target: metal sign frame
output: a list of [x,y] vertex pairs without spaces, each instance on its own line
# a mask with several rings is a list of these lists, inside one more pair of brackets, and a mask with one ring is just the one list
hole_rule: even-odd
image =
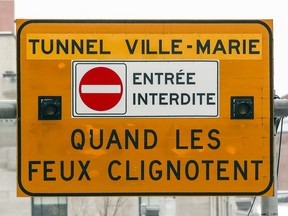
[[[114,195],[119,196],[126,196],[130,195],[134,196],[149,195],[179,196],[194,195],[216,196],[223,195],[227,196],[244,195],[251,195],[255,196],[262,195],[271,195],[273,192],[273,139],[273,93],[273,49],[272,22],[263,20],[185,20],[20,20],[18,25],[17,38],[17,90],[18,94],[17,98],[18,102],[17,107],[17,113],[18,125],[17,129],[18,135],[17,141],[18,153],[17,152],[18,162],[17,172],[18,178],[18,195],[21,196],[108,196]],[[37,124],[40,122],[41,127],[45,127],[49,126],[49,131],[53,130],[53,123],[59,121],[54,129],[59,131],[66,126],[59,122],[68,120],[67,119],[69,115],[72,120],[71,113],[67,114],[66,107],[71,106],[71,99],[67,99],[67,96],[63,97],[60,93],[55,95],[55,91],[49,91],[53,93],[47,93],[48,95],[42,90],[38,93],[38,97],[34,104],[29,104],[29,100],[26,101],[29,90],[24,88],[40,88],[36,82],[35,86],[30,83],[26,86],[28,69],[31,67],[22,65],[28,63],[35,61],[39,67],[44,64],[47,64],[50,60],[46,60],[40,56],[38,60],[34,59],[28,56],[26,48],[27,42],[22,42],[27,40],[27,34],[34,34],[34,32],[30,32],[29,28],[32,26],[37,26],[41,25],[50,25],[50,27],[54,25],[62,25],[64,26],[77,25],[81,34],[86,34],[82,26],[89,25],[87,26],[96,25],[100,26],[103,25],[107,26],[112,25],[116,26],[127,27],[129,34],[144,33],[136,27],[139,25],[144,25],[147,30],[150,25],[162,25],[164,29],[168,26],[169,31],[173,31],[174,27],[176,29],[181,25],[187,25],[190,29],[194,26],[203,26],[203,32],[196,32],[196,34],[203,34],[208,38],[212,31],[214,34],[221,35],[220,30],[216,30],[218,25],[225,26],[239,26],[243,35],[243,26],[255,26],[262,32],[252,32],[249,30],[247,37],[259,37],[262,43],[265,44],[265,48],[261,46],[261,57],[258,58],[258,51],[253,52],[256,46],[255,44],[249,44],[252,51],[252,54],[257,54],[252,57],[256,61],[262,61],[265,68],[265,73],[269,73],[269,80],[265,80],[260,84],[264,83],[268,86],[263,87],[265,93],[262,98],[254,97],[253,92],[249,94],[247,88],[243,95],[240,90],[232,93],[235,95],[224,96],[231,99],[230,101],[224,100],[221,91],[225,91],[222,86],[219,93],[221,100],[219,114],[221,119],[226,119],[220,123],[222,127],[227,121],[231,122],[231,128],[237,128],[239,129],[247,127],[247,129],[241,139],[245,142],[252,135],[248,133],[249,128],[258,127],[261,117],[260,111],[264,113],[265,125],[263,128],[258,130],[258,132],[264,132],[263,145],[268,144],[269,142],[269,147],[265,147],[262,157],[264,157],[263,161],[250,159],[247,155],[248,159],[241,162],[233,162],[235,167],[237,167],[237,171],[234,171],[234,187],[237,177],[235,175],[242,175],[242,179],[250,178],[246,176],[258,175],[261,164],[265,162],[265,174],[269,175],[266,180],[260,183],[266,184],[260,189],[256,189],[242,182],[241,181],[242,189],[235,188],[227,191],[215,188],[215,190],[209,186],[207,189],[199,190],[191,190],[188,188],[189,184],[185,185],[187,189],[181,188],[181,180],[177,179],[177,172],[175,169],[182,160],[181,158],[178,163],[177,156],[173,159],[175,163],[173,164],[174,168],[170,163],[170,177],[175,179],[176,179],[174,183],[175,187],[166,180],[167,184],[166,188],[163,188],[163,182],[155,184],[153,182],[157,181],[157,177],[151,175],[156,179],[145,182],[144,172],[139,176],[137,177],[139,181],[137,181],[135,176],[126,174],[127,182],[123,182],[120,184],[115,184],[116,190],[104,189],[103,191],[91,190],[87,189],[81,190],[75,189],[77,182],[69,186],[63,190],[60,183],[56,182],[55,187],[53,186],[53,182],[56,177],[50,175],[52,171],[50,169],[52,162],[47,159],[47,155],[45,155],[47,163],[44,162],[39,159],[31,159],[31,154],[35,154],[45,152],[40,145],[34,143],[40,143],[45,133],[49,136],[50,132],[36,132]],[[177,148],[176,154],[183,155],[186,161],[186,169],[193,169],[189,166],[194,163],[191,159],[187,161],[187,156],[185,156],[185,151],[187,151],[188,147],[179,141],[182,137],[182,125],[179,129],[177,125],[177,120],[184,122],[183,130],[187,128],[190,123],[193,122],[193,118],[163,118],[165,119],[148,117],[148,119],[153,119],[156,128],[161,128],[161,124],[166,124],[171,122],[171,128],[173,127],[175,133],[176,141],[178,149]],[[198,118],[197,121],[204,121],[203,131],[201,127],[190,130],[190,134],[196,143],[194,147],[198,150],[198,155],[202,150],[201,146],[197,146],[197,141],[201,138],[199,134],[207,133],[205,141],[213,141],[208,150],[211,151],[210,155],[214,155],[213,148],[217,149],[219,140],[223,139],[222,132],[218,131],[215,126],[207,127],[209,124],[209,119],[205,118],[199,120]],[[98,176],[98,171],[92,170],[87,171],[90,166],[90,162],[75,159],[73,166],[77,166],[79,170],[76,170],[78,180],[80,181],[84,179],[89,180],[89,178],[93,178]],[[79,144],[79,139],[84,136],[88,137],[87,132],[91,136],[96,136],[91,128],[88,130],[80,129],[80,123],[78,128],[76,125],[73,130],[69,127],[71,136],[66,140],[70,140],[73,135],[75,139],[72,143],[72,147],[77,150],[77,147],[82,148]],[[140,127],[143,129],[143,136],[149,139],[152,143],[146,143],[146,149],[153,146],[153,140],[151,141],[151,137],[159,132],[163,136],[167,136],[167,132],[157,131],[158,129],[153,130],[153,126],[149,127],[147,124],[148,120],[141,120],[141,123],[132,120],[131,125],[135,124],[145,124]],[[120,176],[124,175],[125,170],[120,171],[120,175],[116,169],[116,168],[120,168],[124,162],[120,162],[115,159],[108,159],[112,161],[108,167],[111,182],[117,182]],[[228,181],[227,178],[231,178],[222,173],[227,169],[226,164],[230,163],[230,159],[224,160],[219,159],[218,164],[218,181],[217,185],[219,186],[220,182],[225,182],[226,186]],[[238,61],[245,60],[245,56],[238,57],[232,56],[226,58],[222,51],[220,57],[220,87],[222,78],[221,73],[223,71],[221,62],[224,61],[232,63]],[[99,124],[105,128],[110,124],[122,124],[124,123],[129,124],[128,119],[126,123],[124,118],[110,118],[108,117]],[[28,112],[27,106],[32,106],[33,112],[39,110],[49,110],[54,115],[36,114],[38,120],[30,122],[31,118],[33,119]],[[226,150],[220,153],[220,157],[225,155],[229,151],[231,155],[238,151],[242,152],[242,153],[249,149],[244,146],[235,148],[229,145],[230,146],[225,146]],[[31,141],[34,145],[40,148],[36,150],[26,149],[33,132],[38,141]],[[68,60],[60,57],[57,64],[59,71],[66,68],[67,64],[63,62]],[[117,142],[115,137],[119,135],[113,129],[109,128],[110,133],[111,144]],[[46,189],[41,189],[43,187],[43,183],[39,183],[39,187],[35,185],[40,178],[46,178],[47,182]],[[208,170],[213,162],[209,161],[207,158],[202,160],[202,166],[207,168]],[[256,174],[249,171],[245,172],[246,163],[252,164]],[[35,177],[35,173],[39,172],[40,166],[44,166],[44,167],[46,173],[41,173],[41,177]],[[159,160],[153,160],[150,158],[154,164],[158,165],[165,156],[160,156]],[[212,57],[202,56],[201,59],[203,58],[209,60],[218,60],[216,56]],[[231,33],[227,33],[229,30],[225,30],[227,34],[237,35],[236,27]],[[205,178],[205,172],[201,178],[215,179],[215,176],[211,176],[207,177],[207,172]],[[137,162],[141,163],[138,168],[144,166],[145,158],[142,160]],[[76,158],[76,153],[71,150],[70,154],[72,158]],[[32,42],[30,49],[34,49],[36,46],[36,42]],[[80,58],[67,57],[69,62]],[[189,132],[183,132],[183,137],[187,139]],[[186,177],[192,180],[193,178],[192,174],[186,174]],[[161,60],[160,56],[150,59],[152,61],[157,60]],[[205,26],[213,26],[213,30],[209,31]],[[233,44],[232,39],[230,43],[234,46],[234,51],[237,50],[237,45]],[[161,147],[161,152],[169,151],[165,147]],[[191,49],[192,45],[188,44],[185,48],[187,50]],[[237,133],[235,130],[234,135],[229,136],[230,141],[233,141],[233,136]],[[73,124],[77,125],[78,119],[73,119]],[[48,149],[46,149],[48,155],[54,154]],[[255,76],[251,77],[254,79],[261,72],[257,71]],[[188,60],[199,60],[199,57],[191,58]],[[215,50],[220,49],[222,45],[218,44]],[[256,118],[258,126],[252,123]],[[104,133],[103,131],[97,129],[98,134]],[[175,57],[169,57],[168,60],[173,61]],[[58,34],[62,34],[60,29],[57,27]],[[63,33],[70,34],[67,30],[63,30]],[[47,30],[47,34],[52,31],[52,35],[54,30]],[[211,121],[213,125],[216,121],[215,118]],[[62,173],[62,177],[67,178],[66,174]],[[110,52],[103,48],[102,52]],[[257,150],[254,146],[252,151],[256,152]],[[49,187],[54,187],[51,191],[47,189]],[[82,117],[81,124],[86,120]],[[56,88],[59,88],[59,84],[56,82]],[[61,166],[65,166],[63,161],[63,164],[59,165],[57,169]],[[35,180],[34,187],[31,179]],[[261,87],[257,86],[257,93]],[[139,183],[140,187],[133,186]],[[149,189],[151,181],[153,186]],[[129,183],[134,180],[134,185]],[[177,57],[176,60],[180,61],[182,60]],[[72,108],[69,108],[69,112],[72,112]],[[227,110],[223,115],[223,109]],[[197,185],[198,188],[205,185]],[[126,190],[121,188],[122,186],[126,187]],[[128,117],[129,121],[134,118]],[[156,156],[157,152],[152,154],[152,155]],[[105,58],[101,61],[108,61]],[[247,39],[243,39],[245,44]],[[203,44],[202,49],[206,49]],[[129,47],[131,53],[132,46]],[[267,74],[266,76],[262,79],[267,79]],[[36,97],[33,93],[31,97]],[[62,106],[62,110],[57,108]],[[66,156],[66,151],[62,153]],[[104,179],[100,184],[104,184]],[[211,180],[211,184],[214,184],[213,180]],[[127,57],[126,61],[131,59]],[[242,109],[246,110],[244,114]],[[262,39],[259,35],[263,35]],[[162,50],[163,54],[166,50]],[[203,54],[207,55],[203,50]],[[261,104],[263,102],[264,109]],[[49,105],[47,109],[45,105]],[[255,185],[255,181],[251,181]],[[111,188],[111,184],[107,186]],[[110,60],[115,62],[115,59]],[[35,66],[32,67],[35,71]],[[29,133],[29,130],[34,131]],[[165,35],[166,30],[163,31]],[[119,55],[115,57],[118,59]],[[69,124],[70,120],[66,122]],[[260,138],[256,140],[263,140]],[[168,155],[172,154],[170,151]],[[247,125],[244,124],[248,121]],[[140,153],[143,154],[144,150]],[[191,29],[187,30],[191,32]],[[98,30],[102,33],[102,30]],[[42,34],[40,31],[38,34]],[[33,80],[35,77],[31,77]],[[70,97],[72,95],[70,91]],[[31,180],[27,180],[28,177]],[[239,66],[238,62],[236,65]],[[71,73],[69,69],[67,70]],[[31,113],[32,115],[36,113]],[[146,170],[145,175],[147,175]]]

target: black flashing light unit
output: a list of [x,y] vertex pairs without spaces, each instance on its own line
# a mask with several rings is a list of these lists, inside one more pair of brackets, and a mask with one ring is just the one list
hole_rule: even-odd
[[231,119],[254,119],[254,97],[252,96],[235,96],[231,97]]
[[61,96],[39,96],[38,99],[38,120],[61,120],[62,113]]

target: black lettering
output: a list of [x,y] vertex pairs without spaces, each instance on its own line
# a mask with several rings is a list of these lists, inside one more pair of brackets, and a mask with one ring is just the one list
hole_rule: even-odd
[[168,103],[166,99],[168,95],[168,93],[159,93],[159,105],[168,105]]
[[148,104],[148,95],[146,94],[144,94],[144,96],[140,93],[138,93],[138,104],[139,106],[142,102],[145,106],[146,105]]
[[205,96],[205,93],[198,93],[195,95],[199,96],[199,105],[202,105],[203,101],[203,96]]
[[215,96],[215,93],[207,93],[207,105],[214,105],[217,103],[213,102],[213,100],[214,98],[211,96]]
[[244,162],[243,169],[241,166],[238,161],[234,161],[234,180],[238,180],[238,172],[239,172],[244,180],[247,180],[248,177],[247,172],[248,174],[247,170],[248,172],[247,167],[248,169],[247,165],[247,161],[245,159]]
[[231,40],[233,39],[229,40],[229,54],[232,54],[233,52],[234,49],[238,55],[239,53],[240,55],[240,51],[239,49],[240,45],[240,41],[238,40]]
[[[144,132],[144,149],[153,149],[157,144],[157,139],[158,141],[157,135],[155,131],[151,129],[145,129]],[[152,136],[151,140],[150,138],[149,140],[149,133],[151,137]],[[152,140],[152,142],[151,143],[147,143],[150,141]]]
[[122,148],[117,132],[114,128],[111,132],[107,145],[106,149],[110,149],[112,144],[116,144],[118,148],[118,149],[122,149]]
[[159,41],[159,54],[170,54],[170,52],[166,50],[167,51],[163,50],[163,46],[161,38]]
[[255,50],[256,47],[257,49],[257,44],[261,41],[257,40],[249,40],[249,54],[260,54],[260,51],[259,50]]
[[181,105],[186,105],[190,103],[191,99],[190,95],[186,93],[181,93]]
[[99,136],[99,145],[96,146],[94,143],[94,134],[93,129],[90,129],[90,144],[91,148],[96,149],[101,149],[103,146],[103,137],[104,137],[103,133],[103,129],[100,129]]
[[149,74],[145,73],[143,75],[144,84],[146,85],[148,83],[153,85],[153,73],[150,73],[150,77]]
[[203,53],[203,55],[206,51],[208,55],[209,53],[210,55],[210,38],[208,41],[207,39],[203,47],[203,44],[202,46],[201,40],[197,40],[196,42],[197,50],[197,54]]
[[93,50],[94,47],[95,49],[95,43],[97,43],[97,40],[93,39],[89,39],[85,42],[87,42],[86,46],[87,52],[87,54],[97,54],[97,51]]
[[[71,137],[71,143],[73,148],[77,150],[82,150],[84,147],[85,141],[85,137],[84,132],[80,129],[76,129],[72,132]],[[79,140],[79,136],[80,134],[80,142],[77,142],[76,144],[75,139],[75,135]],[[79,135],[77,135],[78,133]]]
[[151,46],[150,44],[150,40],[146,40],[146,54],[154,54],[152,55],[157,54],[157,51],[150,50]]
[[155,164],[160,165],[161,165],[161,162],[158,160],[154,160],[150,163],[149,168],[149,174],[151,179],[156,181],[161,179],[162,177],[162,172],[163,171],[159,170],[156,169],[155,173],[158,175],[154,175],[153,170],[153,168]]
[[167,162],[167,180],[171,180],[171,171],[172,171],[174,175],[177,180],[180,180],[180,162],[181,161],[177,160],[176,169],[173,164],[169,159]]
[[255,164],[255,180],[259,180],[259,164],[262,164],[264,162],[261,160],[252,160],[251,163],[254,164]]
[[152,105],[155,105],[157,95],[159,94],[157,93],[149,93],[149,96],[151,96],[152,102],[151,101]]
[[32,181],[32,173],[35,172],[37,173],[38,171],[38,169],[32,167],[32,166],[37,164],[41,164],[41,162],[39,161],[30,161],[28,162],[29,166],[27,167],[29,167],[28,171],[29,175],[29,181]]
[[182,51],[176,49],[179,49],[179,44],[183,42],[182,41],[181,39],[175,40],[177,39],[171,41],[172,47],[172,54],[182,54]]
[[185,81],[180,81],[184,79],[183,78],[185,75],[185,73],[178,72],[176,75],[176,84],[178,85],[182,85],[186,84]]
[[130,166],[130,162],[128,159],[126,162],[126,180],[138,180],[138,177],[137,177],[133,176],[135,177],[131,176]]
[[215,54],[219,51],[220,51],[224,54],[226,54],[226,51],[224,46],[222,42],[222,40],[217,40],[215,47],[213,51],[213,54]]
[[224,165],[229,163],[229,161],[227,160],[220,160],[218,161],[217,162],[217,180],[229,180],[229,177],[225,176],[221,176],[221,173],[226,172],[226,168],[221,165]]
[[180,146],[180,131],[178,128],[176,131],[176,149],[188,149],[188,146]]
[[179,105],[179,100],[178,102],[179,98],[179,95],[176,93],[170,93],[170,104],[173,105],[173,103],[177,105]]
[[137,83],[137,80],[139,80],[139,75],[140,77],[141,73],[133,73],[133,85],[140,85],[143,83],[139,81]]
[[244,38],[243,43],[243,54],[246,54],[246,40]]
[[[157,80],[157,84],[161,84],[161,78],[163,75],[163,73],[160,73],[159,72],[155,73],[155,75]],[[151,74],[152,74],[152,73],[151,72]],[[166,75],[166,74],[165,73],[165,75]],[[153,84],[153,83],[152,82],[152,84]]]
[[30,43],[31,41],[32,45],[32,54],[36,54],[36,43],[39,43],[41,41],[38,39],[29,39],[28,42]]
[[[187,179],[192,181],[197,179],[197,178],[199,174],[199,168],[198,163],[194,160],[190,160],[186,163],[185,168],[185,174]],[[189,170],[192,170],[190,169],[190,165],[192,165],[193,164],[194,166],[194,170],[195,168],[194,175],[195,176],[191,176]],[[206,176],[207,178],[207,173]]]
[[142,44],[141,49],[142,52],[141,52],[144,56],[145,52],[145,40],[141,40],[141,46]]
[[195,73],[187,73],[187,81],[186,79],[187,84],[191,85],[195,85],[196,83],[193,81],[192,81],[195,75]]
[[174,85],[174,74],[172,73],[165,73],[165,85],[169,84],[169,83],[173,85]]
[[83,165],[82,161],[78,161],[80,166],[82,170],[80,176],[79,175],[78,181],[83,180],[81,179],[85,176],[87,180],[91,180],[89,175],[88,174],[87,169],[90,163],[90,161],[86,161],[85,165],[84,163]]
[[128,50],[130,54],[134,54],[138,41],[139,40],[134,40],[133,45],[132,47],[128,39],[126,39],[125,42],[127,46]]
[[41,49],[44,54],[50,54],[54,51],[53,50],[54,45],[53,47],[54,44],[52,39],[50,39],[50,43],[48,43],[48,47],[50,48],[47,48],[46,46],[47,50],[45,48],[45,41],[43,40],[41,40]]
[[70,53],[69,52],[68,41],[67,39],[63,41],[66,43],[64,45],[61,41],[61,40],[57,39],[56,42],[56,54],[60,54],[60,47],[62,51],[66,54]]
[[120,175],[116,176],[115,177],[112,173],[112,166],[115,164],[119,166],[121,165],[121,161],[120,163],[118,160],[115,160],[111,161],[108,167],[108,174],[110,179],[114,181],[117,181],[121,179],[121,176]]
[[191,130],[191,149],[203,149],[203,146],[196,146],[195,142],[200,140],[200,137],[198,137],[197,138],[196,133],[202,133],[202,129],[193,129],[195,130]]
[[72,54],[73,54],[77,53],[74,51],[77,49],[80,54],[83,54],[84,52],[84,42],[82,38],[80,41],[80,45],[74,40],[72,40],[72,45],[71,43],[72,49]]
[[66,181],[69,181],[73,179],[74,175],[74,161],[70,161],[70,174],[67,178],[64,173],[65,168],[64,163],[65,165],[64,161],[60,161],[60,170],[61,170],[60,174],[62,179]]
[[213,164],[214,163],[213,160],[202,160],[202,164],[203,162],[206,166],[206,180],[209,180],[210,178],[210,164]]
[[101,39],[99,43],[100,43],[99,46],[100,46],[99,50],[100,49],[99,51],[101,51],[98,53],[103,54],[111,54],[111,52],[107,50],[105,52],[104,47],[104,41]]
[[42,163],[44,163],[43,167],[44,171],[43,169],[44,173],[43,172],[44,176],[44,181],[55,181],[56,179],[56,177],[48,177],[48,173],[54,172],[53,171],[53,169],[52,168],[48,168],[49,165],[51,165],[55,164],[55,161],[45,161]]
[[133,137],[131,133],[129,130],[125,130],[125,149],[128,149],[128,145],[129,141],[130,140],[136,150],[137,149],[139,148],[139,133],[137,128],[135,131],[135,133]]
[[144,169],[145,161],[143,160],[141,160],[141,180],[144,180],[145,178],[145,174]]
[[215,144],[213,145],[210,143],[208,143],[209,148],[213,149],[214,150],[218,149],[220,146],[220,142],[219,138],[218,138],[212,135],[216,134],[220,134],[220,132],[216,129],[211,129],[208,134],[208,138],[213,141],[215,141]]

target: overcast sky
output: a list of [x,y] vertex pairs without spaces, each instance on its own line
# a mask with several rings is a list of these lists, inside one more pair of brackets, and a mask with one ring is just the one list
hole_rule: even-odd
[[274,79],[276,94],[282,96],[288,93],[288,10],[283,0],[243,0],[239,1],[227,0],[178,0],[174,1],[166,0],[146,0],[144,1],[130,0],[51,0],[47,1],[39,0],[15,0],[15,19],[23,18],[32,19],[273,19],[274,25]]

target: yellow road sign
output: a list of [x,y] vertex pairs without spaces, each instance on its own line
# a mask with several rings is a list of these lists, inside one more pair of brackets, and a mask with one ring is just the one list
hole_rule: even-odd
[[17,20],[18,122],[18,196],[52,196],[155,195],[266,195],[273,193],[273,88],[272,21],[268,20],[225,20],[216,21],[200,20],[155,21],[135,20]]

